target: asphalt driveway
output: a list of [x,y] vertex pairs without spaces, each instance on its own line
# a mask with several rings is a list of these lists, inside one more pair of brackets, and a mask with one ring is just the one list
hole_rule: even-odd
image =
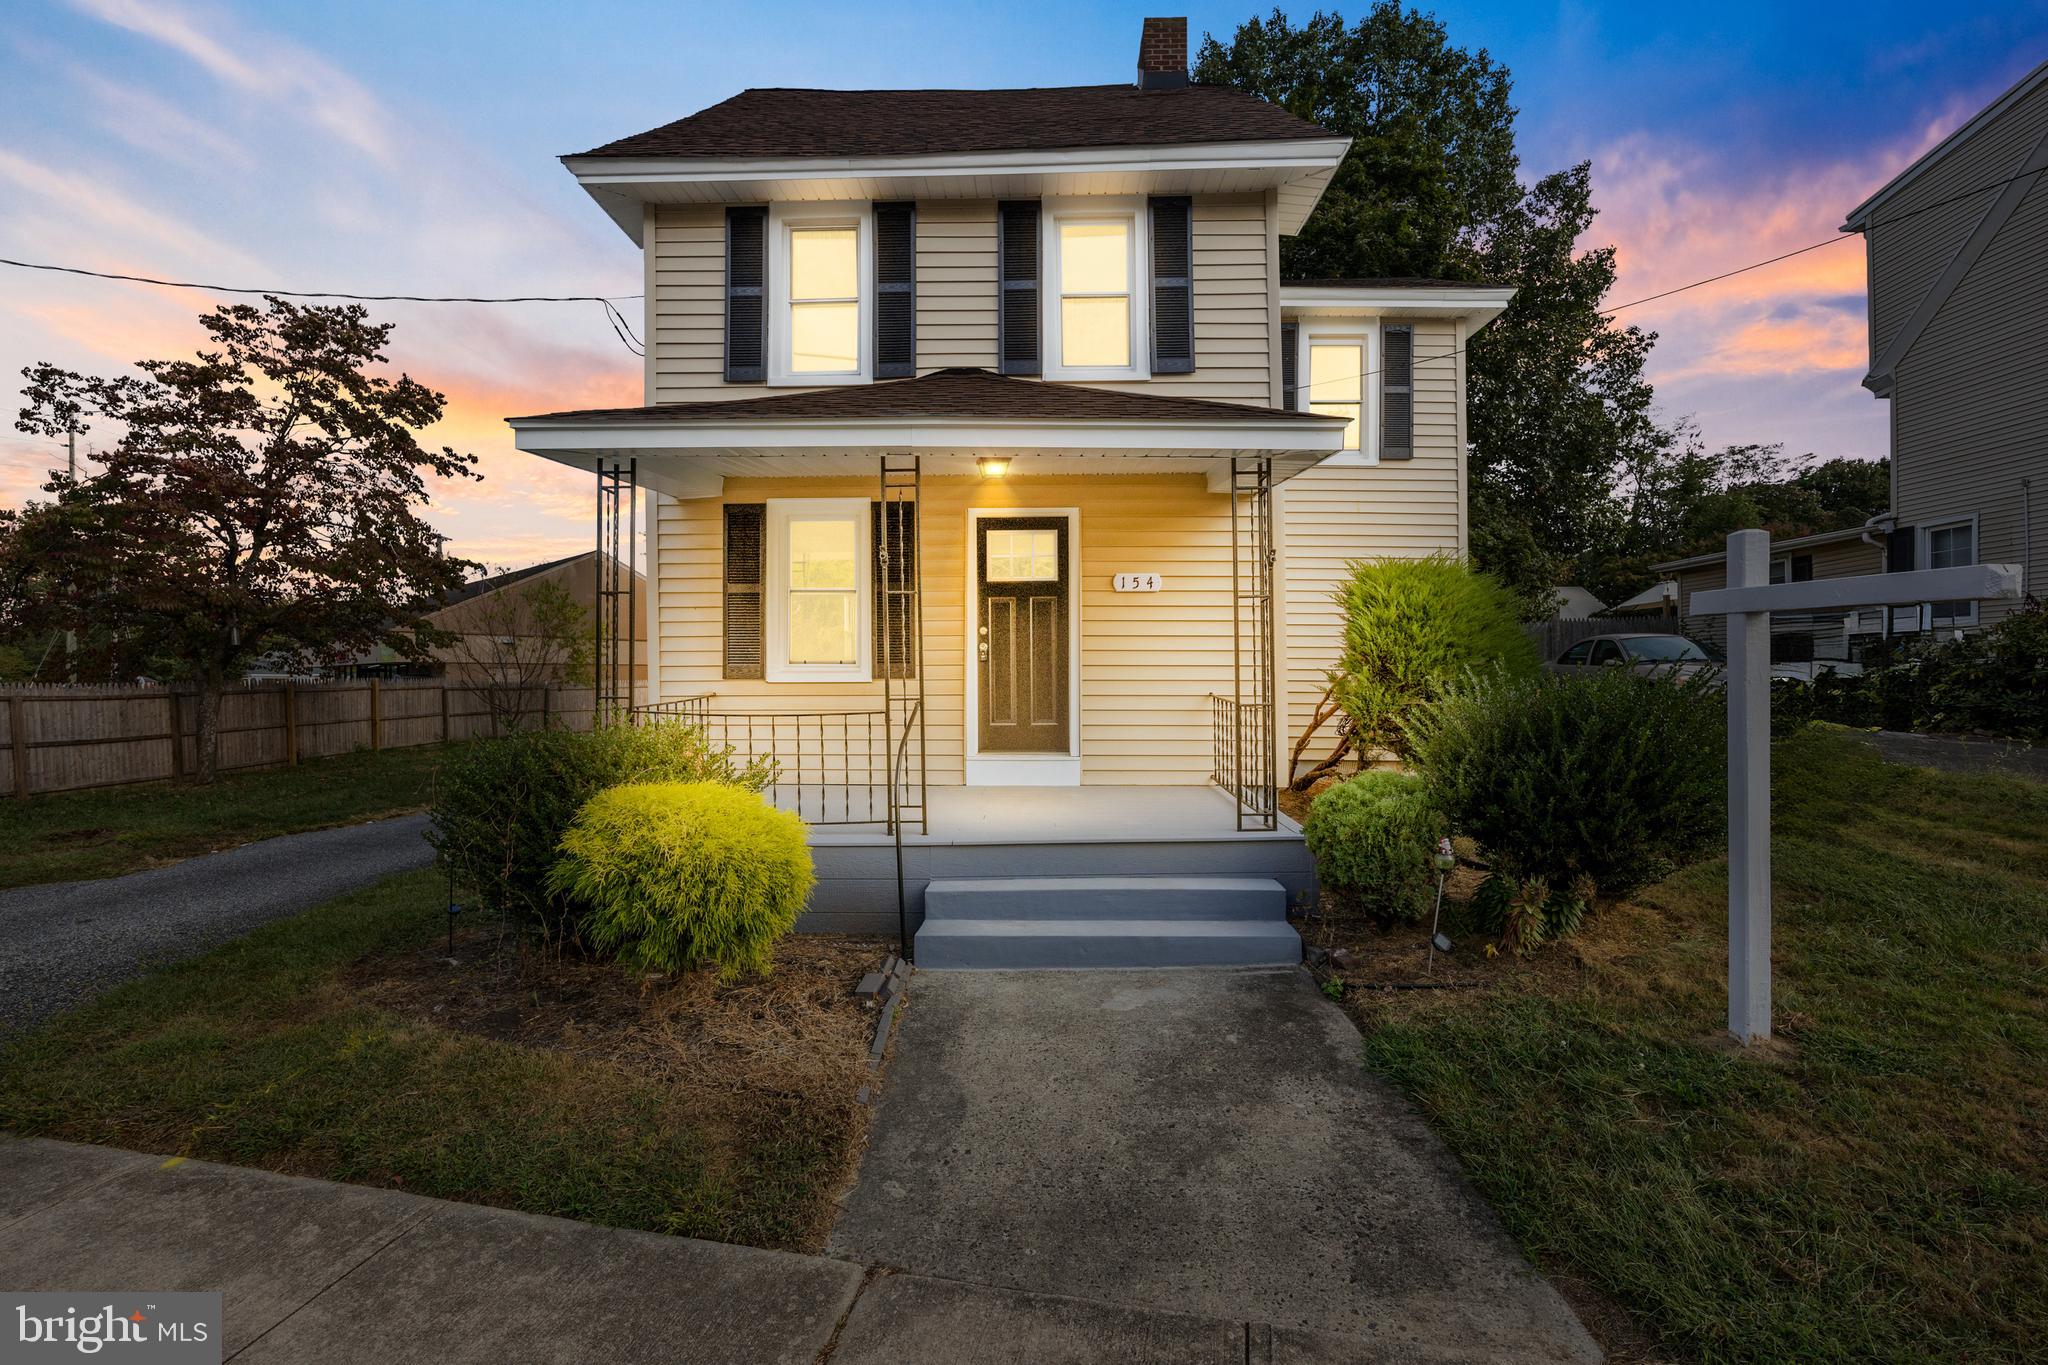
[[421,814],[273,838],[119,878],[51,884],[0,892],[0,1034],[31,1026],[164,963],[198,954],[273,920],[294,914],[379,879],[429,864],[434,856],[424,837],[428,817]]
[[1360,1034],[1302,971],[931,972],[915,977],[861,1176],[830,1239],[834,1254],[922,1273],[1088,1299],[1253,1320],[1349,1337],[1372,1359],[1594,1361],[1601,1354],[1561,1298],[1521,1257],[1447,1152],[1401,1098],[1362,1069]]

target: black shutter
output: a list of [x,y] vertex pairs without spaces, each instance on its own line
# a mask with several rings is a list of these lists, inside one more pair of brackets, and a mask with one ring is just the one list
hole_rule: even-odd
[[1886,550],[1886,572],[1909,572],[1915,568],[1915,530],[1910,527],[1899,527],[1889,533]]
[[1039,233],[1040,205],[1035,201],[1006,201],[998,203],[999,267],[999,371],[1006,375],[1040,375],[1040,240]]
[[1413,326],[1386,326],[1382,332],[1381,394],[1381,460],[1411,460],[1414,452],[1413,385]]
[[1154,197],[1150,200],[1152,292],[1152,372],[1156,374],[1192,373],[1195,367],[1192,279],[1191,200],[1187,197]]
[[727,504],[724,508],[724,582],[723,605],[724,651],[723,676],[728,679],[760,679],[764,677],[765,644],[764,633],[765,504]]
[[1814,557],[1810,554],[1791,556],[1789,566],[1789,577],[1791,582],[1801,582],[1812,581],[1814,577]]
[[765,380],[767,340],[766,285],[766,207],[729,207],[726,218],[726,303],[725,382],[759,382]]
[[[871,502],[873,574],[873,653],[875,675],[898,679],[915,678],[918,643],[911,585],[917,582],[916,504],[908,502],[876,502]],[[889,557],[885,566],[883,552],[885,546]]]
[[1283,322],[1280,332],[1282,386],[1282,407],[1288,411],[1299,410],[1298,391],[1298,325],[1291,322]]
[[874,211],[875,249],[875,378],[913,377],[916,372],[915,310],[915,204],[908,202],[875,204]]

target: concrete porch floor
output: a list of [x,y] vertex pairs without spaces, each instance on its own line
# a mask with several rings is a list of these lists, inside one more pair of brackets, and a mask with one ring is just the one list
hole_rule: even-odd
[[[1208,784],[1179,786],[933,786],[928,789],[928,831],[919,829],[915,810],[906,825],[905,844],[1140,843],[1237,839],[1294,842],[1302,837],[1298,826],[1282,814],[1274,831],[1239,832],[1233,798],[1217,787]],[[882,821],[850,825],[812,823],[809,837],[814,846],[892,842]],[[848,799],[837,788],[826,791],[822,807],[814,789],[802,799],[807,811],[864,813],[858,787]],[[771,799],[788,810],[797,808],[787,792],[771,792]]]

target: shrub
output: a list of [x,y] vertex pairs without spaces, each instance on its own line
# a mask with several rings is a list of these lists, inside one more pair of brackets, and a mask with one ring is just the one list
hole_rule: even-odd
[[1422,920],[1430,909],[1435,884],[1432,857],[1444,823],[1421,778],[1392,771],[1366,771],[1321,793],[1312,804],[1303,829],[1308,847],[1316,860],[1319,878],[1327,888],[1354,901],[1381,926]]
[[1616,668],[1581,678],[1483,676],[1473,678],[1410,726],[1415,760],[1454,827],[1475,839],[1494,861],[1495,870],[1519,886],[1539,877],[1548,888],[1571,888],[1578,899],[1626,894],[1706,851],[1725,826],[1723,698],[1708,678],[1644,677]]
[[1494,873],[1485,878],[1474,893],[1471,909],[1480,930],[1497,936],[1503,949],[1522,957],[1545,943],[1576,934],[1595,894],[1591,879],[1582,875],[1567,886],[1554,889],[1545,878],[1537,876],[1518,881],[1503,873]]
[[721,979],[768,973],[774,943],[792,928],[814,885],[813,867],[802,821],[749,791],[715,783],[641,783],[610,788],[588,801],[561,840],[561,856],[548,876],[549,889],[583,906],[583,932],[590,945],[638,970],[670,973],[715,966]]
[[554,943],[576,935],[573,913],[545,885],[561,840],[582,805],[605,788],[641,781],[715,782],[759,792],[772,778],[768,764],[737,765],[730,750],[712,750],[696,728],[674,723],[580,731],[547,730],[473,741],[452,758],[438,777],[429,836],[443,866],[474,893],[481,907]]
[[1825,672],[1811,683],[1781,682],[1774,685],[1774,728],[1782,733],[1812,718],[1854,727],[1928,731],[1979,731],[2037,742],[2048,740],[2048,610],[2032,601],[1991,628],[1934,646],[1920,645],[1900,657],[1856,676]]
[[1433,703],[1470,670],[1496,668],[1518,677],[1536,671],[1538,652],[1520,624],[1518,600],[1494,579],[1446,556],[1419,559],[1386,559],[1353,562],[1336,596],[1344,621],[1342,652],[1332,676],[1333,697],[1350,718],[1353,743],[1362,751],[1378,748],[1400,751],[1405,748],[1404,720],[1419,707]]

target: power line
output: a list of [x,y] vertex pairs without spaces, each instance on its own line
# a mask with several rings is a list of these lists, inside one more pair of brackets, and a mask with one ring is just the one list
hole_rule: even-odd
[[583,302],[609,303],[613,299],[640,299],[644,294],[541,296],[433,296],[402,294],[369,294],[329,291],[225,286],[95,270],[55,264],[0,258],[0,264],[23,269],[69,274],[106,280],[221,293],[307,298],[326,298],[365,302],[475,303],[480,304]]

